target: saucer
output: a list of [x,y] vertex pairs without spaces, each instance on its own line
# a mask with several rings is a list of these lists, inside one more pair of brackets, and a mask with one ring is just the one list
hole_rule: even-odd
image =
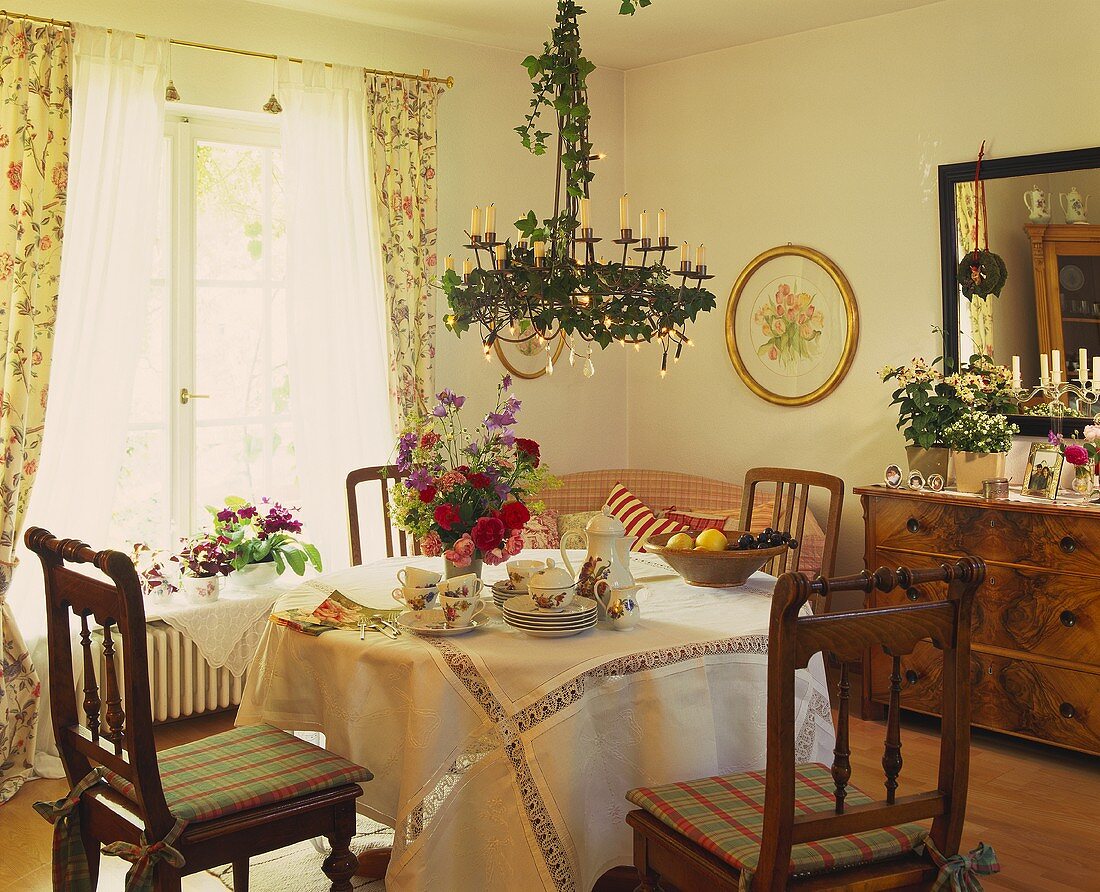
[[420,611],[407,611],[396,618],[395,622],[405,630],[425,635],[438,636],[451,636],[464,634],[485,625],[487,620],[483,611],[479,611],[468,626],[458,627],[452,627],[446,624],[443,609],[427,609]]
[[512,584],[510,580],[505,580],[500,582],[494,583],[491,587],[495,596],[506,598],[526,593],[518,589]]
[[524,594],[509,599],[502,604],[502,609],[515,615],[548,618],[577,617],[596,612],[596,601],[583,596],[576,596],[570,603],[559,609],[553,610],[545,610],[537,606],[528,594]]

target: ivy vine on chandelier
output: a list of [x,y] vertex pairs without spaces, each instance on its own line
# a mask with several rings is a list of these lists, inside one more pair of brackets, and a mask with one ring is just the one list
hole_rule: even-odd
[[[557,125],[555,198],[552,216],[540,220],[533,209],[516,221],[517,238],[498,240],[495,205],[473,208],[467,248],[474,252],[458,274],[449,255],[441,283],[451,309],[444,324],[458,336],[472,328],[478,330],[487,359],[496,342],[523,343],[534,339],[547,350],[547,373],[553,373],[552,344],[562,337],[570,349],[570,362],[583,357],[585,376],[594,375],[593,345],[658,343],[662,347],[661,374],[665,374],[670,356],[678,361],[684,346],[691,344],[685,329],[700,313],[715,309],[716,297],[703,286],[709,278],[702,244],[692,264],[688,243],[679,244],[679,262],[670,269],[665,256],[676,248],[668,237],[665,210],[658,212],[653,238],[647,211],[641,212],[637,234],[631,226],[627,195],[620,200],[618,238],[610,240],[608,261],[595,247],[602,241],[591,227],[589,189],[594,177],[590,164],[598,158],[589,139],[590,110],[587,98],[587,78],[596,67],[582,54],[578,18],[586,11],[572,0],[558,0],[555,25],[542,53],[523,60],[534,89],[529,112],[517,131],[525,148],[538,156],[547,153],[552,133],[539,129],[543,114],[553,114]],[[630,14],[650,4],[651,0],[622,0],[619,14]]]

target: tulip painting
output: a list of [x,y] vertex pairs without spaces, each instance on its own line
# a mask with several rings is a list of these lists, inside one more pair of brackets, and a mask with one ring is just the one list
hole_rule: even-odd
[[822,312],[814,303],[815,296],[805,291],[797,291],[785,282],[778,286],[773,298],[767,298],[756,310],[752,320],[757,333],[757,355],[767,364],[775,364],[784,373],[790,375],[797,374],[802,363],[819,355],[825,320]]

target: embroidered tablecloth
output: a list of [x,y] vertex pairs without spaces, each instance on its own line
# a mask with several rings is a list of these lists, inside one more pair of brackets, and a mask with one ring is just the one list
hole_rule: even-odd
[[[387,890],[586,890],[609,867],[633,862],[625,793],[631,788],[761,767],[765,762],[767,630],[773,578],[759,573],[738,590],[714,590],[687,586],[654,556],[634,557],[631,571],[644,586],[641,623],[629,633],[598,629],[566,639],[533,639],[503,624],[489,598],[487,627],[458,637],[428,638],[405,634],[395,641],[376,633],[333,632],[314,638],[269,623],[249,675],[237,724],[267,722],[285,729],[323,731],[329,749],[368,768],[375,774],[359,804],[374,817],[396,828],[394,852],[387,877]],[[409,564],[433,567],[439,559],[400,558],[322,576],[279,599],[276,609],[313,607],[334,589],[365,605],[391,609],[396,568]],[[797,678],[797,759],[830,762],[834,739],[821,655]],[[486,567],[486,581],[503,578],[503,568]],[[543,557],[551,552],[524,552],[524,557]]]

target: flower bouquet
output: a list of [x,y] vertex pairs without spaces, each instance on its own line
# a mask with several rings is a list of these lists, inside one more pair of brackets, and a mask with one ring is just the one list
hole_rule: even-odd
[[534,510],[541,510],[541,505],[531,500],[540,490],[558,483],[541,463],[539,446],[535,441],[514,436],[521,402],[508,392],[513,381],[506,375],[497,389],[496,406],[472,433],[462,425],[461,410],[467,398],[446,389],[439,394],[432,412],[403,431],[398,441],[396,465],[404,478],[393,489],[393,516],[398,526],[416,538],[424,555],[445,557],[447,575],[480,570],[481,562],[497,565],[522,551],[521,531]]
[[299,539],[303,526],[291,509],[264,498],[258,507],[238,497],[228,497],[222,508],[208,508],[214,519],[214,534],[223,544],[236,580],[247,587],[270,583],[288,567],[301,577],[308,563],[320,572],[323,563],[316,547]]
[[969,408],[957,417],[943,432],[945,443],[953,449],[956,487],[961,492],[981,492],[983,480],[1004,477],[1007,454],[1011,446],[1013,435],[1019,433],[1019,428],[1002,414],[990,414],[981,408]]
[[1067,463],[1074,467],[1074,478],[1071,485],[1073,490],[1088,500],[1096,488],[1095,475],[1100,473],[1100,425],[1092,424],[1084,428],[1082,442],[1067,440],[1060,434],[1052,431],[1048,434],[1048,441],[1059,450]]
[[184,540],[177,558],[180,565],[180,587],[189,600],[196,602],[211,602],[219,599],[221,578],[229,574],[232,569],[230,554],[225,550],[228,540],[224,537],[210,533],[202,533],[190,539]]

